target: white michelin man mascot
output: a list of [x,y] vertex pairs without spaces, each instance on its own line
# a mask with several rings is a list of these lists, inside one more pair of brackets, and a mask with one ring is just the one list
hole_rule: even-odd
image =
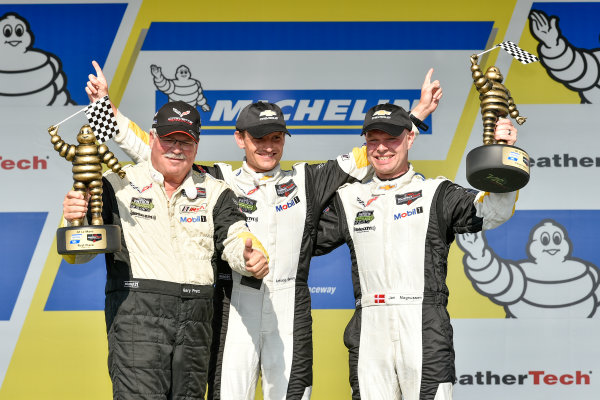
[[600,49],[587,50],[575,47],[562,35],[558,25],[559,19],[555,16],[549,17],[542,11],[532,10],[529,16],[530,24],[530,32],[539,43],[538,48],[538,55],[542,64],[550,77],[563,84],[568,88],[579,93],[582,103],[600,104]]
[[532,229],[527,247],[528,259],[517,261],[504,260],[496,255],[490,247],[481,233],[457,235],[457,244],[465,253],[463,261],[466,273],[476,290],[497,304],[504,306],[507,318],[583,318],[600,317],[600,313],[597,309],[600,304],[599,272],[596,266],[583,260],[571,257],[572,246],[564,227],[552,220],[547,219],[542,221]]
[[34,40],[34,36],[30,29],[28,22],[18,14],[11,12],[3,15],[0,20],[0,105],[20,106],[53,105],[63,105],[74,104],[66,87],[66,77],[63,71],[61,62],[55,55],[32,47]]
[[175,79],[169,79],[164,76],[162,72],[162,68],[153,64],[150,67],[154,82],[155,87],[160,91],[168,96],[170,102],[177,101],[183,101],[193,107],[200,106],[203,111],[208,112],[210,108],[204,95],[200,81],[192,78],[190,70],[186,65],[182,65],[177,68],[175,74]]

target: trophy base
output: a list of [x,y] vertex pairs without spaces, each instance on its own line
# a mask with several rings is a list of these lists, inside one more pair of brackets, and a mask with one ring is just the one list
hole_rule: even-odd
[[512,146],[500,144],[479,146],[468,153],[466,160],[467,181],[475,188],[484,191],[495,193],[503,193],[517,190],[525,186],[529,180],[529,155],[522,149]]
[[59,254],[82,254],[113,253],[121,250],[121,228],[116,225],[92,225],[90,226],[76,226],[60,228],[57,231],[57,250]]

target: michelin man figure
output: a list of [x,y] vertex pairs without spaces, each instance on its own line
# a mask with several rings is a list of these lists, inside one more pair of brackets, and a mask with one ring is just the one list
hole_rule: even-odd
[[555,16],[549,17],[542,11],[532,10],[529,16],[531,33],[538,42],[538,55],[542,64],[551,78],[563,84],[568,88],[579,93],[582,103],[600,104],[600,49],[589,50],[577,48],[568,42],[559,29],[558,24],[559,19]]
[[465,253],[463,260],[466,274],[477,291],[497,304],[504,306],[507,318],[583,318],[600,317],[600,298],[599,271],[596,266],[586,261],[571,257],[572,247],[565,228],[553,220],[547,219],[542,221],[531,230],[527,249],[528,259],[517,261],[505,260],[497,256],[489,246],[482,233],[457,235],[457,243]]
[[[102,163],[106,164],[111,170],[119,175],[121,179],[126,177],[125,171],[122,170],[118,160],[105,144],[97,144],[95,135],[89,125],[83,125],[77,136],[78,145],[67,144],[58,134],[58,126],[52,126],[48,129],[54,149],[58,152],[60,156],[73,163],[72,169],[74,182],[73,186],[74,190],[81,192],[85,195],[89,190],[90,196],[89,206],[92,218],[91,225],[103,225],[102,210],[102,195],[103,191],[102,174]],[[83,219],[71,221],[73,226],[80,226],[84,225]]]
[[479,98],[484,129],[483,136],[483,141],[484,145],[495,144],[494,134],[497,121],[501,117],[512,117],[520,126],[526,121],[526,117],[521,116],[513,99],[510,94],[510,92],[502,83],[504,78],[499,69],[495,66],[489,67],[484,74],[478,64],[478,56],[474,54],[470,57],[473,82],[477,90],[480,94]]
[[162,68],[154,64],[150,66],[154,81],[155,87],[160,91],[168,96],[169,102],[178,101],[183,101],[193,107],[200,106],[203,111],[208,112],[210,108],[204,95],[200,81],[192,79],[190,70],[186,65],[182,65],[177,68],[175,74],[175,79],[169,79],[164,76],[162,72]]
[[27,21],[18,14],[11,12],[0,17],[0,30],[2,37],[0,41],[0,105],[8,105],[12,106],[19,105],[27,106],[44,105],[65,105],[74,104],[66,87],[66,79],[61,62],[56,56],[48,52],[33,48],[34,36]]

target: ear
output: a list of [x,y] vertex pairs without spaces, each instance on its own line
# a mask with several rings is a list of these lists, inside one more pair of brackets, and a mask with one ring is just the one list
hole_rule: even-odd
[[411,130],[412,131],[407,131],[407,138],[406,136],[407,144],[407,149],[410,149],[416,137],[416,136],[415,132]]
[[240,149],[245,149],[244,135],[245,134],[236,130],[234,134],[234,136],[236,143]]

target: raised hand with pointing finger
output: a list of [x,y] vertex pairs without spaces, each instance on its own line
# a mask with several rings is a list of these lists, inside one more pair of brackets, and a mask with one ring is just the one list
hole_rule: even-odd
[[[88,81],[85,88],[86,93],[91,103],[92,103],[106,96],[109,96],[108,84],[106,79],[99,64],[95,60],[91,62],[97,75],[89,74],[88,77]],[[114,115],[116,115],[118,110],[111,101],[111,105],[112,109]]]
[[436,110],[442,97],[443,93],[439,80],[431,81],[432,75],[435,70],[431,67],[427,73],[421,89],[421,96],[418,105],[410,113],[422,121],[428,116]]

